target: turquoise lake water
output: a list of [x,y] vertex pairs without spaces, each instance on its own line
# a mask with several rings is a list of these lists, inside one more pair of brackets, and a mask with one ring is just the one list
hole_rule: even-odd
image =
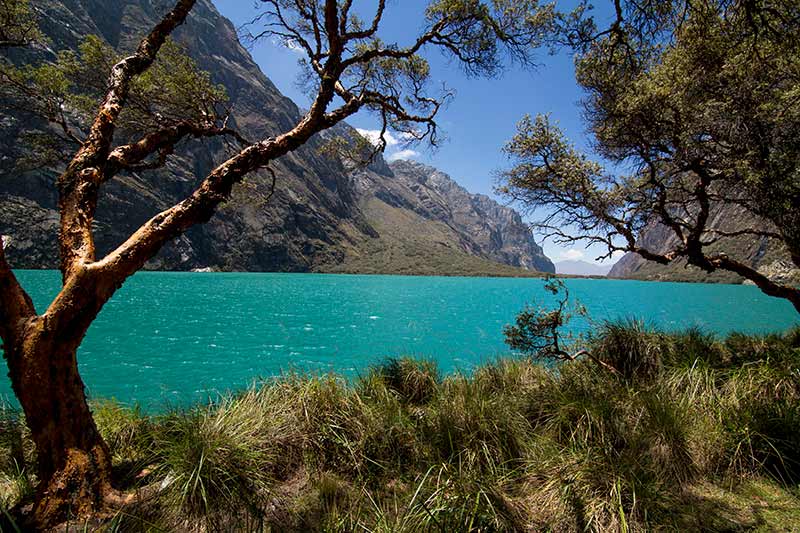
[[[502,339],[502,329],[526,303],[547,304],[550,300],[540,279],[425,277],[250,273],[139,273],[129,280],[104,309],[88,333],[79,353],[79,364],[90,395],[115,398],[126,403],[140,402],[146,407],[188,402],[225,390],[243,387],[259,377],[273,376],[291,369],[306,371],[335,371],[354,375],[382,357],[407,354],[435,358],[443,371],[469,370],[472,366],[508,353]],[[587,307],[592,321],[635,316],[669,330],[695,325],[720,335],[734,330],[756,332],[784,330],[798,323],[798,315],[787,302],[768,297],[752,286],[666,283],[608,280],[566,279],[571,294]],[[59,288],[59,273],[52,271],[22,271],[17,273],[41,313]],[[7,379],[0,381],[0,396],[12,395]],[[586,321],[574,323],[575,330],[586,329]]]

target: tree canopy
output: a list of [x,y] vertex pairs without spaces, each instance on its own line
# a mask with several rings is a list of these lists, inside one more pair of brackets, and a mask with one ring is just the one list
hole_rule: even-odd
[[42,34],[39,29],[36,14],[30,4],[29,0],[0,0],[0,50],[15,47],[25,46],[42,39]]
[[[545,234],[563,243],[603,244],[608,254],[619,251],[639,253],[643,258],[665,264],[679,258],[708,272],[726,269],[754,282],[767,294],[788,299],[800,311],[800,290],[772,281],[725,250],[732,237],[771,238],[785,246],[795,264],[800,266],[800,136],[800,44],[796,32],[800,18],[800,5],[791,1],[704,0],[700,2],[617,2],[617,20],[606,31],[598,31],[590,19],[573,18],[562,35],[578,50],[576,77],[586,91],[585,116],[601,163],[576,150],[549,116],[525,117],[505,149],[515,164],[501,174],[500,192],[543,214],[538,224]],[[756,222],[735,232],[711,225],[713,211],[726,204],[751,213]],[[666,252],[648,248],[636,239],[645,227],[657,221],[675,235],[678,244]]]

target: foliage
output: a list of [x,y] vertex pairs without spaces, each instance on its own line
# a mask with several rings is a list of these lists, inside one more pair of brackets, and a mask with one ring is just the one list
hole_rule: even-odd
[[29,439],[29,433],[20,417],[20,412],[4,402],[0,407],[0,510],[8,509],[18,502],[25,500],[33,495],[33,478],[31,469],[35,456],[32,444]]
[[[548,116],[524,117],[506,149],[515,166],[503,172],[499,190],[530,208],[546,213],[539,225],[545,234],[563,243],[582,241],[603,245],[608,252],[629,251],[665,265],[680,258],[706,271],[725,270],[754,281],[767,294],[787,298],[800,310],[800,293],[791,286],[770,281],[734,258],[735,237],[775,239],[787,247],[794,262],[800,266],[798,165],[800,110],[797,100],[800,46],[795,30],[800,15],[794,2],[777,2],[768,6],[735,0],[704,0],[700,2],[619,2],[616,21],[604,33],[581,26],[579,16],[566,31],[579,53],[575,71],[579,82],[586,90],[586,116],[598,155],[610,163],[605,167],[577,150]],[[678,243],[666,250],[651,248],[636,238],[647,225],[657,222],[666,228]],[[714,212],[724,204],[748,211],[753,221],[741,229],[714,226]]]
[[[493,76],[502,71],[509,60],[524,66],[532,65],[534,51],[549,40],[555,23],[555,12],[552,5],[542,5],[538,0],[485,2],[477,0],[431,0],[425,10],[423,28],[408,42],[387,42],[381,36],[380,26],[385,16],[386,2],[382,0],[372,7],[372,18],[366,21],[356,14],[352,1],[337,5],[336,33],[326,22],[326,3],[319,0],[288,1],[284,0],[261,0],[262,13],[248,28],[250,39],[276,38],[289,47],[302,53],[301,64],[304,70],[304,84],[309,92],[318,94],[324,83],[324,72],[334,76],[341,84],[334,91],[344,100],[360,99],[359,106],[376,113],[383,125],[375,150],[382,151],[386,146],[386,133],[392,130],[411,142],[425,139],[435,145],[439,140],[435,117],[444,104],[454,95],[448,88],[431,92],[431,71],[426,52],[435,48],[452,58],[470,76]],[[339,148],[362,155],[358,139],[338,139]]]
[[[21,161],[17,164],[26,167],[46,166],[67,160],[77,144],[85,139],[94,116],[107,89],[108,74],[121,56],[98,36],[88,34],[78,46],[77,51],[65,50],[57,53],[54,60],[15,66],[9,63],[0,63],[0,92],[5,108],[19,117],[27,114],[43,118],[58,126],[55,130],[28,130],[22,133],[26,139],[41,149],[33,150],[35,159]],[[206,125],[223,121],[227,113],[225,106],[228,98],[224,87],[213,83],[209,73],[200,69],[180,45],[168,38],[152,67],[133,81],[126,106],[118,119],[118,127],[123,138],[135,138],[157,129],[183,123]]]
[[[554,278],[546,281],[544,287],[545,291],[555,296],[564,294],[559,300],[557,309],[550,309],[546,307],[535,308],[527,307],[517,315],[515,325],[508,325],[504,327],[503,332],[506,344],[513,349],[537,358],[544,359],[564,360],[573,358],[563,345],[561,337],[566,336],[561,331],[570,321],[574,315],[581,316],[586,316],[586,310],[581,304],[570,302],[568,289],[562,280]],[[565,340],[571,344],[576,341],[567,334]]]
[[436,393],[441,379],[435,361],[421,361],[406,357],[399,358],[388,358],[377,366],[372,367],[364,380],[364,384],[368,387],[376,380],[382,385],[395,393],[401,401],[413,404],[424,404],[431,400]]
[[661,335],[651,330],[640,320],[633,319],[616,322],[607,322],[603,324],[593,333],[594,337],[589,341],[593,348],[593,354],[613,367],[623,376],[627,379],[651,379],[658,375],[664,360],[665,344]]
[[32,8],[29,0],[0,0],[0,50],[5,48],[25,46],[35,42],[43,40],[43,36],[38,27],[37,15]]
[[[800,355],[795,332],[779,335],[729,335],[721,340],[696,328],[674,333],[658,332],[635,321],[602,325],[588,337],[587,347],[622,370],[618,375],[588,361],[565,362],[551,369],[523,359],[503,359],[475,369],[472,374],[436,378],[430,363],[403,358],[380,365],[352,385],[332,376],[287,375],[205,406],[151,415],[110,402],[97,403],[94,412],[117,462],[132,459],[147,467],[141,477],[127,480],[153,496],[122,511],[108,526],[115,530],[166,529],[285,530],[376,531],[460,530],[464,531],[666,529],[697,530],[798,527],[799,442],[796,430],[800,415]],[[2,460],[0,490],[9,506],[31,490],[30,453],[16,452],[28,437],[10,410],[2,424],[1,457],[18,456],[18,463]],[[425,375],[423,389],[405,383],[406,375]],[[425,400],[408,401],[424,389]]]
[[269,493],[275,464],[282,453],[283,434],[290,430],[286,414],[273,399],[278,390],[265,388],[246,392],[223,400],[219,403],[183,412],[173,412],[159,419],[152,431],[152,452],[156,467],[155,473],[162,481],[166,499],[183,514],[217,527],[223,517],[232,515],[243,521],[248,515],[258,515],[260,506]]

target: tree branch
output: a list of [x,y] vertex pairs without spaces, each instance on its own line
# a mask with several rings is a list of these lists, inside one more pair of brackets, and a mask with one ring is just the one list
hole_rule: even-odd
[[706,259],[715,268],[723,269],[735,273],[752,282],[763,292],[768,295],[789,300],[797,311],[800,312],[800,291],[797,287],[787,286],[773,281],[756,270],[740,262],[729,257],[725,254],[716,254]]
[[[193,193],[183,201],[151,218],[122,244],[103,259],[90,265],[90,269],[107,273],[117,285],[138,270],[168,242],[192,226],[209,220],[219,205],[228,199],[234,185],[243,179],[247,174],[267,165],[272,161],[298,148],[316,133],[329,126],[327,117],[318,110],[325,108],[323,89],[307,114],[294,129],[273,139],[268,139],[249,146],[213,170]],[[344,116],[336,116],[340,121]]]
[[140,43],[135,53],[119,61],[112,69],[105,98],[99,108],[87,138],[58,181],[61,222],[59,237],[62,275],[65,280],[79,263],[93,262],[95,252],[92,225],[96,208],[99,186],[105,180],[104,171],[116,127],[116,121],[127,99],[132,79],[149,68],[168,35],[184,21],[196,0],[178,0],[173,9],[169,11]]
[[137,166],[149,156],[155,153],[159,153],[159,160],[156,165],[144,165],[148,168],[156,168],[163,164],[163,159],[173,151],[175,145],[184,138],[190,136],[197,138],[221,136],[226,135],[232,137],[244,146],[252,144],[236,131],[224,125],[220,126],[213,124],[199,125],[189,121],[183,121],[178,123],[147,134],[136,142],[113,149],[108,156],[106,167],[103,177],[104,181],[108,181],[121,170],[126,169],[140,170]]
[[[7,343],[14,343],[20,333],[19,323],[36,315],[32,300],[19,283],[7,262],[5,255],[5,238],[0,237],[0,337]],[[9,357],[9,353],[7,349],[4,356]]]

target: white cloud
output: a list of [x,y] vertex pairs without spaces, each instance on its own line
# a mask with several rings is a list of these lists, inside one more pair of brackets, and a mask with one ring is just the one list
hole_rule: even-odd
[[[413,159],[421,154],[417,151],[409,148],[399,149],[414,139],[410,133],[393,133],[389,131],[384,133],[387,152],[384,156],[387,161],[394,161],[400,159]],[[381,131],[357,128],[358,133],[375,146],[379,146]]]
[[[393,134],[392,132],[388,131],[384,133],[384,138],[388,147],[394,147],[408,142],[413,139],[412,135],[408,133]],[[372,144],[376,146],[380,143],[380,130],[373,130],[357,128],[358,133],[367,139]]]
[[305,54],[305,49],[297,42],[291,39],[274,39],[273,42],[276,45],[281,46],[293,52],[301,54]]
[[583,259],[585,255],[583,251],[577,249],[571,248],[573,249],[568,249],[562,252],[561,252],[560,256],[562,260],[579,260]]
[[390,154],[385,158],[389,161],[393,161],[401,159],[412,159],[417,157],[420,155],[417,151],[410,149],[404,149]]

